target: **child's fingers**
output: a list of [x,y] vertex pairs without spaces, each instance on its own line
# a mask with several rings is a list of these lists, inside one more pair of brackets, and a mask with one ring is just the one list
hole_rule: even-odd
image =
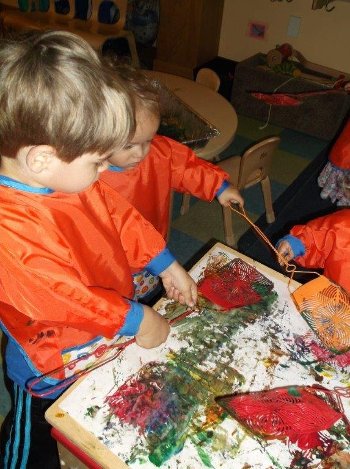
[[238,195],[234,198],[234,202],[239,204],[239,205],[243,207],[244,205],[244,201],[243,197],[239,194],[236,194]]
[[186,303],[184,296],[181,294],[179,294],[178,301],[180,304],[185,305]]
[[290,250],[285,249],[281,250],[283,249],[279,250],[278,251],[278,260],[279,264],[283,266],[286,263],[284,262],[289,262],[293,257],[290,251]]
[[169,299],[174,299],[174,294],[175,290],[173,286],[166,288],[166,294]]
[[[242,207],[244,206],[244,201],[242,198],[241,200],[235,199],[231,199],[229,200],[224,204],[222,205],[229,206],[234,205]],[[238,208],[237,206],[236,208]]]
[[195,304],[193,300],[191,290],[186,290],[188,291],[184,291],[180,296],[181,298],[180,302],[183,304],[185,304],[191,307]]
[[237,204],[241,206],[245,205],[244,204],[244,200],[242,196],[238,193],[233,196],[232,196],[228,202],[232,204]]
[[197,303],[198,295],[197,285],[194,283],[191,287],[191,293],[193,304],[189,306],[193,306]]
[[179,301],[181,304],[185,304],[191,307],[195,306],[197,299],[197,288],[194,282],[192,286],[191,284],[187,289],[182,291],[179,295]]
[[288,256],[285,256],[281,254],[280,254],[278,258],[278,262],[281,266],[286,265],[284,264],[290,260],[286,257]]

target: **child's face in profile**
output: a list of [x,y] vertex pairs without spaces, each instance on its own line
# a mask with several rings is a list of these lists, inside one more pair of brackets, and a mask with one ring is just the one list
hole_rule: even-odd
[[109,164],[126,169],[131,169],[138,165],[148,154],[150,149],[150,145],[158,129],[160,121],[159,116],[144,108],[137,110],[136,117],[136,131],[132,140],[125,146],[123,150],[113,154],[109,159]]
[[45,180],[45,186],[57,191],[69,193],[76,193],[84,190],[96,181],[99,177],[100,173],[108,168],[108,158],[110,154],[106,155],[101,155],[97,153],[85,153],[69,163],[64,162],[57,158],[54,159],[50,169],[51,169]]

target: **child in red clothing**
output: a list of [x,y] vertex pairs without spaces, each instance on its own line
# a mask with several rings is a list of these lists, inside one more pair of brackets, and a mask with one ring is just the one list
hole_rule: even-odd
[[288,261],[294,259],[300,265],[307,268],[320,268],[324,270],[324,275],[334,282],[338,284],[350,294],[350,209],[342,209],[332,214],[314,219],[304,225],[297,225],[293,227],[289,234],[280,240],[277,244],[277,251]]
[[[132,100],[113,70],[103,64],[91,47],[79,37],[62,30],[28,34],[18,39],[0,39],[0,325],[8,340],[5,357],[9,385],[13,399],[12,408],[3,425],[1,437],[0,464],[1,469],[20,467],[28,469],[59,469],[60,465],[56,446],[44,417],[45,410],[63,390],[66,378],[90,365],[90,361],[76,360],[74,371],[64,365],[79,357],[97,357],[100,350],[113,343],[121,336],[134,336],[139,347],[152,348],[166,341],[169,331],[169,323],[153,309],[133,301],[133,273],[145,268],[162,278],[168,296],[193,306],[196,301],[196,287],[192,279],[174,259],[160,234],[121,196],[97,178],[107,167],[108,158],[123,147],[133,130]],[[29,385],[37,378],[49,374],[33,388],[37,394],[46,394],[48,398],[33,397],[28,391]]]
[[333,204],[336,202],[338,206],[350,206],[350,118],[346,124],[339,137],[332,148],[329,157],[329,161],[323,169],[318,178],[318,184],[322,189],[320,195],[322,199],[330,198]]
[[[158,87],[141,72],[125,67],[117,68],[120,76],[134,93],[136,100],[136,131],[132,139],[123,150],[114,153],[109,159],[110,166],[101,176],[102,180],[108,184],[122,195],[167,239],[169,226],[169,214],[171,195],[172,190],[189,193],[204,200],[211,201],[216,197],[222,206],[237,202],[243,206],[243,199],[237,190],[228,181],[229,175],[218,167],[197,157],[195,153],[188,147],[169,138],[156,134],[160,121]],[[150,292],[157,284],[156,278],[138,274],[135,278],[137,296],[142,297]]]

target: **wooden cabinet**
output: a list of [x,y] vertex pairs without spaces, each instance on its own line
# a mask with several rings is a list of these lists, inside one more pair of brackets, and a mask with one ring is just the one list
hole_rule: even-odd
[[215,58],[218,54],[219,42],[224,0],[160,0],[160,21],[156,49],[156,55],[153,66],[154,70],[171,73],[193,79],[193,69]]

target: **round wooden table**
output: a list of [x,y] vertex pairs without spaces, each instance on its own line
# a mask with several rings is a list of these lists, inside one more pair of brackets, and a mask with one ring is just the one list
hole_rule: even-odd
[[206,160],[215,161],[220,153],[228,147],[234,138],[237,128],[238,121],[236,112],[230,102],[218,93],[206,87],[186,78],[166,73],[155,71],[145,70],[145,73],[163,84],[185,103],[191,107],[196,113],[218,129],[220,134],[210,139],[206,146],[197,150],[196,153],[199,157]]

